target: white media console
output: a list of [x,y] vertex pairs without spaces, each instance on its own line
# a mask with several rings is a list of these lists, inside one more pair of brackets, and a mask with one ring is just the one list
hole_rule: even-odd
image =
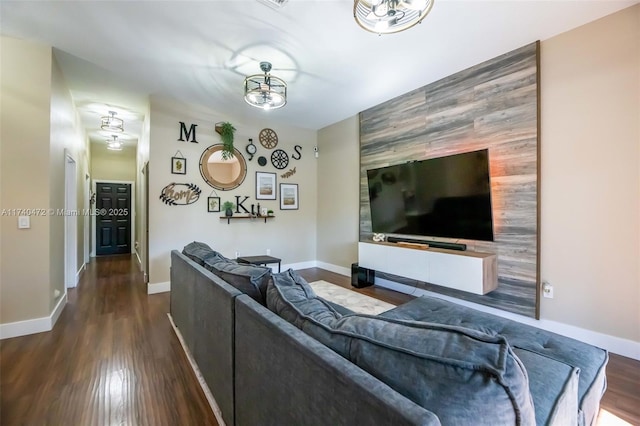
[[359,266],[436,285],[481,295],[486,294],[497,288],[497,255],[470,251],[459,251],[406,245],[390,243],[373,243],[359,242]]

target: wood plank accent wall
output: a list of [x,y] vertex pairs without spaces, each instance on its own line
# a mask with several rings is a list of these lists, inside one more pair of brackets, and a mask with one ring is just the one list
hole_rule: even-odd
[[539,319],[538,283],[539,279],[539,195],[539,42],[535,42],[405,94],[362,112],[360,116],[360,241],[372,241],[372,235],[366,173],[368,169],[488,148],[489,154],[495,242],[489,242],[437,238],[438,241],[462,242],[468,245],[468,250],[496,253],[498,258],[498,289],[484,296],[480,296],[392,276],[384,278]]

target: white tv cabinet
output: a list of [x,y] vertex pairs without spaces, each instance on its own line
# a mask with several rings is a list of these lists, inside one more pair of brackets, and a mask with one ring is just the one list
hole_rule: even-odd
[[359,242],[359,266],[366,268],[445,287],[481,295],[487,294],[497,288],[497,254],[429,248],[410,247],[392,243],[375,243]]

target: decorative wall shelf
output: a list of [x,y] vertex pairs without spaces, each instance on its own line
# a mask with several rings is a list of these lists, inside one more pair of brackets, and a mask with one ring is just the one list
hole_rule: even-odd
[[264,223],[266,223],[267,219],[271,219],[275,217],[274,215],[268,216],[261,216],[241,215],[236,215],[232,216],[220,216],[220,219],[225,220],[227,220],[227,223],[230,224],[230,221],[233,220],[239,219],[246,220],[260,220],[264,219]]

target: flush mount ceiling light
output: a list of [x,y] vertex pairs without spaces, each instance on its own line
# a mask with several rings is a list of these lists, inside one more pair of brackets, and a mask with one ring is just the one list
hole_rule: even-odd
[[101,119],[101,129],[108,131],[115,132],[124,132],[123,124],[123,120],[114,116],[117,114],[115,111],[109,111],[109,116],[103,116]]
[[118,136],[116,135],[112,135],[113,139],[114,140],[106,140],[107,145],[107,149],[110,150],[118,151],[122,150],[122,143],[118,140]]
[[354,0],[354,17],[357,23],[365,30],[379,34],[400,32],[409,28],[419,23],[425,18],[432,8],[434,0]]
[[260,67],[264,74],[253,75],[245,78],[244,83],[244,99],[249,105],[266,110],[280,108],[286,104],[287,100],[287,84],[281,79],[269,74],[272,67],[271,63],[267,62],[260,62]]

